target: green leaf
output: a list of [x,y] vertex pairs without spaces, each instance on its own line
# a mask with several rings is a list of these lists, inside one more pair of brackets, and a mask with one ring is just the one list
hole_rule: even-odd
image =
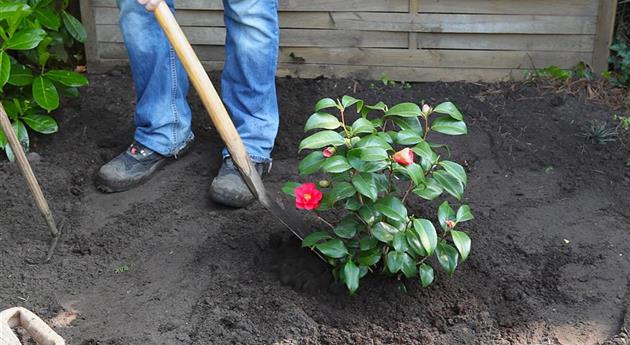
[[452,102],[445,102],[440,104],[434,108],[434,112],[450,115],[453,119],[461,121],[463,120],[463,117],[461,113],[457,108]]
[[355,136],[357,134],[368,133],[372,133],[375,129],[375,128],[371,121],[364,118],[358,118],[352,125],[352,132]]
[[415,117],[420,116],[421,112],[420,108],[417,104],[413,103],[400,103],[390,108],[385,112],[385,116],[391,116],[393,115],[403,117]]
[[456,220],[458,223],[468,221],[474,219],[469,206],[467,205],[463,205],[459,207],[459,208],[456,215]]
[[350,183],[346,182],[335,183],[330,193],[331,201],[334,203],[351,197],[355,195],[357,190],[353,187]]
[[435,131],[443,134],[452,135],[460,135],[467,134],[467,128],[466,123],[462,121],[456,120],[450,117],[440,117],[432,121],[431,129]]
[[434,272],[433,268],[429,265],[425,263],[423,263],[419,268],[419,273],[422,286],[426,288],[427,287],[434,281]]
[[282,190],[284,193],[293,197],[295,197],[295,189],[301,185],[300,183],[294,182],[286,182],[282,188]]
[[352,168],[345,157],[341,156],[334,156],[326,159],[321,167],[323,172],[330,173],[341,173],[346,171]]
[[10,77],[11,71],[11,62],[9,56],[6,52],[2,51],[0,51],[0,91],[5,84],[6,84]]
[[467,234],[461,231],[452,230],[451,235],[455,246],[461,255],[462,261],[466,260],[470,252],[471,246],[471,240]]
[[412,251],[415,255],[422,256],[427,256],[427,252],[425,251],[419,238],[419,237],[416,232],[411,230],[407,230],[405,233],[405,238],[406,236],[408,246]]
[[371,230],[373,236],[378,240],[385,243],[389,243],[393,240],[394,236],[398,231],[398,229],[385,222],[379,222],[374,225]]
[[366,148],[375,147],[393,151],[392,146],[384,139],[381,136],[377,135],[382,133],[377,133],[379,134],[374,134],[366,136],[362,138],[356,144],[356,148]]
[[348,161],[351,166],[358,171],[367,173],[379,171],[387,167],[387,163],[385,161],[381,161],[367,162],[361,159],[363,149],[358,149],[354,149],[350,150],[347,154]]
[[299,146],[299,151],[306,149],[318,149],[327,146],[339,146],[345,144],[344,138],[338,133],[333,131],[328,130],[316,133],[302,140]]
[[63,22],[66,29],[74,39],[81,43],[85,43],[87,36],[85,29],[79,20],[78,20],[66,11],[62,11],[62,16]]
[[404,256],[408,254],[398,251],[390,251],[387,256],[387,265],[388,269],[392,274],[396,273],[401,270],[402,267],[404,262]]
[[437,233],[433,225],[429,220],[423,219],[416,219],[413,221],[414,229],[419,238],[423,248],[426,251],[428,255],[432,255],[436,247],[438,242],[438,238]]
[[449,204],[448,201],[445,201],[439,206],[438,211],[438,220],[441,227],[446,231],[448,228],[446,222],[448,220],[456,221],[456,216],[454,211]]
[[352,260],[348,260],[344,266],[344,270],[343,274],[346,286],[351,294],[355,293],[359,286],[360,273],[360,269],[355,264]]
[[365,266],[371,266],[377,264],[381,259],[381,253],[378,248],[373,248],[368,250],[361,252],[357,258],[357,261],[360,265]]
[[349,239],[353,238],[359,230],[360,224],[354,216],[346,216],[333,230],[333,232],[342,238]]
[[393,122],[403,130],[410,130],[421,135],[423,135],[423,129],[422,124],[419,119],[418,117],[395,117]]
[[375,183],[373,175],[369,173],[360,172],[352,176],[352,183],[353,185],[359,193],[371,199],[375,201],[378,196],[378,192],[377,187]]
[[29,50],[34,48],[38,46],[41,41],[45,38],[46,34],[44,30],[36,28],[31,29],[27,29],[19,31],[3,43],[3,48],[7,50]]
[[396,170],[402,172],[411,179],[415,186],[417,186],[421,185],[426,181],[423,169],[417,164],[413,163],[405,167],[401,166]]
[[368,105],[365,107],[374,110],[379,110],[385,112],[387,108],[387,106],[381,101],[380,101],[376,104],[372,105]]
[[346,109],[355,104],[357,104],[357,112],[361,112],[360,111],[363,106],[363,101],[350,96],[344,95],[342,98],[341,102],[344,108]]
[[321,151],[314,151],[310,153],[299,163],[298,168],[300,175],[309,175],[314,173],[318,171],[326,159]]
[[388,159],[389,157],[386,150],[382,148],[378,147],[370,147],[366,148],[361,148],[357,150],[361,150],[361,154],[360,159],[366,162],[373,162],[382,161]]
[[438,261],[442,268],[451,276],[454,272],[457,266],[459,255],[456,249],[450,245],[445,243],[440,243],[436,248],[436,253]]
[[396,251],[400,251],[404,252],[407,251],[408,247],[407,241],[406,239],[405,232],[400,231],[394,235],[393,242],[392,240],[392,245]]
[[377,201],[374,205],[375,209],[382,214],[391,219],[403,223],[407,221],[407,210],[401,200],[396,197],[390,195],[383,198]]
[[29,114],[22,117],[22,120],[31,128],[35,131],[44,134],[49,134],[54,133],[58,131],[58,126],[56,120],[50,116],[44,115],[33,114]]
[[414,130],[403,130],[399,132],[398,131],[396,138],[396,142],[400,145],[414,145],[420,143],[423,139],[421,135],[419,134]]
[[328,241],[321,243],[316,244],[315,247],[321,252],[325,255],[331,258],[341,258],[346,256],[349,254],[347,249],[342,241],[338,239],[333,239]]
[[39,22],[41,24],[47,28],[56,31],[58,30],[61,24],[61,20],[58,14],[54,10],[54,9],[50,7],[38,6],[34,12],[35,16]]
[[426,141],[422,140],[413,148],[414,153],[415,153],[423,159],[423,160],[432,161],[435,155],[435,154],[430,145]]
[[462,183],[463,186],[466,186],[467,182],[467,176],[464,168],[459,164],[451,161],[445,160],[439,163],[446,171]]
[[464,192],[464,188],[461,182],[450,174],[443,170],[433,171],[433,178],[450,194],[459,200],[461,200]]
[[406,253],[404,253],[402,260],[402,265],[401,269],[406,278],[411,278],[417,275],[417,270],[416,263],[413,258]]
[[374,223],[377,219],[378,215],[378,211],[377,213],[371,204],[366,204],[361,207],[358,211],[359,217],[368,224],[370,225]]
[[319,112],[320,110],[333,107],[337,108],[338,106],[336,102],[333,99],[329,98],[325,98],[318,101],[315,106],[315,112]]
[[413,189],[413,193],[424,199],[429,201],[433,200],[439,196],[443,193],[443,188],[432,178],[428,178],[423,185],[418,186],[417,188]]
[[366,251],[374,249],[378,245],[378,241],[374,238],[366,236],[360,240],[360,250],[362,251]]
[[73,71],[59,70],[52,70],[43,74],[49,79],[58,82],[66,86],[73,87],[79,87],[84,86],[88,84],[88,79],[81,74],[77,73]]
[[32,86],[32,90],[33,96],[37,104],[49,112],[59,107],[59,96],[57,90],[52,82],[46,78],[41,76],[39,76],[34,79]]
[[26,86],[32,84],[33,80],[33,75],[30,69],[23,65],[18,63],[14,63],[11,67],[11,72],[7,83],[16,86]]
[[362,205],[358,200],[357,198],[350,198],[346,201],[345,208],[352,211],[356,211],[360,209],[362,206]]
[[325,240],[331,239],[332,238],[328,233],[324,232],[314,232],[305,237],[303,241],[302,242],[302,246],[303,248],[316,246],[315,245],[319,242]]
[[305,132],[309,131],[313,129],[326,129],[331,130],[339,128],[341,126],[341,122],[333,115],[326,113],[320,112],[316,112],[310,116],[305,125],[304,130]]

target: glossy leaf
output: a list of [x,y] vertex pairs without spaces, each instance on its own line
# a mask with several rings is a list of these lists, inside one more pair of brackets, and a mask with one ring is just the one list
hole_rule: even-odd
[[374,179],[373,174],[369,173],[360,172],[352,176],[352,184],[359,193],[367,197],[372,200],[376,200],[378,191]]
[[419,238],[423,248],[427,253],[428,255],[432,255],[436,247],[438,242],[438,238],[437,233],[433,225],[429,220],[423,219],[415,219],[413,222],[414,229]]
[[6,84],[9,79],[11,72],[11,62],[9,56],[6,52],[2,51],[0,51],[0,89]]
[[419,268],[419,272],[421,284],[424,287],[428,287],[434,280],[434,272],[433,268],[429,265],[425,263],[423,263]]
[[293,197],[295,197],[295,189],[301,185],[300,183],[294,182],[286,182],[282,188],[282,190],[284,193]]
[[44,134],[50,134],[54,133],[58,131],[58,125],[55,119],[50,116],[44,115],[30,114],[22,117],[22,120],[32,129],[37,132]]
[[337,239],[333,239],[325,242],[319,243],[314,246],[325,255],[332,258],[341,258],[346,256],[349,254],[347,248],[341,240]]
[[420,116],[421,112],[420,108],[417,104],[413,103],[400,103],[390,108],[385,112],[385,116],[391,116],[393,115],[403,117],[415,117]]
[[318,101],[315,106],[315,112],[318,112],[323,109],[335,107],[336,109],[337,105],[337,104],[333,99],[329,98],[325,98]]
[[316,133],[302,140],[299,146],[299,151],[306,149],[318,149],[327,146],[339,146],[345,144],[345,140],[339,133],[332,131],[327,130]]
[[456,120],[450,117],[441,117],[434,120],[431,125],[431,129],[435,131],[443,134],[452,135],[460,135],[467,134],[467,128],[466,124],[462,121]]
[[351,197],[355,195],[356,191],[354,187],[349,183],[345,182],[335,183],[332,190],[330,193],[331,201],[334,203]]
[[363,106],[363,101],[355,98],[351,96],[344,95],[342,98],[341,102],[344,108],[346,109],[352,106],[352,105],[357,104],[357,111],[359,112]]
[[46,78],[57,82],[63,85],[71,87],[79,87],[84,86],[88,84],[88,79],[81,74],[77,73],[73,71],[59,70],[52,70],[45,73]]
[[78,20],[66,11],[62,11],[62,16],[63,22],[66,29],[74,39],[82,43],[85,43],[87,36],[85,29],[79,20]]
[[343,271],[344,280],[347,288],[352,295],[358,289],[359,285],[360,274],[360,270],[352,260],[348,260],[344,266]]
[[29,50],[35,48],[46,37],[46,33],[43,29],[33,28],[18,31],[8,40],[3,43],[3,48],[7,50]]
[[424,199],[429,201],[433,200],[439,196],[443,193],[443,188],[432,178],[428,178],[423,185],[419,186],[413,190],[414,194],[415,194]]
[[389,243],[393,240],[394,236],[398,231],[398,229],[385,222],[377,222],[372,228],[372,235],[377,239],[382,242]]
[[26,86],[32,84],[33,80],[33,74],[31,70],[25,66],[16,62],[15,64],[12,64],[9,78],[7,83],[16,86]]
[[314,232],[305,237],[302,243],[302,247],[312,247],[314,246],[319,242],[333,238],[328,233],[324,232]]
[[427,255],[426,251],[422,245],[421,241],[420,241],[419,237],[415,231],[410,229],[405,232],[405,234],[407,241],[408,246],[415,255],[420,256],[425,256]]
[[458,163],[446,160],[444,160],[438,163],[444,168],[445,172],[446,171],[462,183],[463,186],[466,186],[467,182],[467,175],[464,168],[459,164]]
[[405,233],[406,232],[400,231],[399,232],[395,234],[392,243],[394,250],[403,252],[407,251],[408,247],[408,246]]
[[394,196],[389,195],[377,201],[374,205],[375,209],[382,214],[387,217],[393,220],[400,222],[407,222],[407,210],[401,200]]
[[448,220],[454,221],[456,220],[456,216],[454,211],[447,201],[445,201],[439,206],[438,211],[438,219],[440,226],[445,230],[449,229],[448,228],[446,222]]
[[299,163],[298,168],[300,175],[309,175],[314,173],[318,171],[321,167],[325,160],[324,154],[320,151],[314,151],[310,153]]
[[457,266],[459,255],[456,249],[450,245],[445,243],[440,243],[436,248],[436,254],[439,264],[451,277],[454,272]]
[[356,219],[354,216],[347,216],[340,222],[337,225],[333,230],[335,234],[342,238],[349,239],[353,238],[358,232],[360,227],[360,223]]
[[371,266],[377,264],[381,259],[381,252],[377,249],[379,248],[374,248],[360,253],[358,257],[357,256],[357,261],[360,265],[365,266]]
[[39,5],[34,11],[35,16],[39,22],[41,24],[47,28],[53,30],[57,31],[61,24],[61,20],[59,15],[51,8]]
[[438,113],[450,115],[453,119],[461,121],[463,120],[463,116],[459,110],[457,108],[452,102],[444,102],[435,107],[433,111]]
[[371,121],[368,120],[364,118],[358,118],[352,125],[352,132],[355,136],[357,134],[368,133],[372,133],[375,129],[375,128]]
[[359,149],[361,153],[360,158],[362,160],[366,162],[374,162],[381,161],[385,160],[389,158],[387,151],[385,149],[378,147],[368,147],[370,148],[365,148]]
[[32,89],[33,96],[37,104],[49,112],[59,107],[59,95],[53,83],[49,80],[42,76],[38,76],[33,80]]
[[443,170],[433,171],[433,177],[439,184],[445,190],[450,194],[459,200],[461,200],[464,192],[464,188],[461,182],[456,178],[447,172]]
[[341,156],[332,156],[334,157],[327,158],[324,162],[321,167],[322,171],[329,173],[341,173],[347,171],[352,168],[345,157]]
[[305,125],[304,130],[306,132],[315,129],[326,129],[331,130],[339,128],[341,126],[341,122],[333,115],[326,113],[320,112],[316,112],[310,116]]
[[388,253],[387,258],[387,267],[390,273],[396,273],[401,270],[402,267],[404,262],[404,256],[408,254],[398,251],[392,251]]
[[452,230],[451,232],[452,239],[455,246],[461,255],[462,261],[466,260],[470,252],[471,246],[471,240],[469,236],[465,233],[461,231]]
[[463,222],[468,221],[474,219],[469,206],[467,205],[462,205],[458,210],[456,216],[456,221],[459,222]]
[[399,132],[398,131],[396,138],[396,143],[407,146],[408,145],[414,145],[420,143],[423,139],[421,135],[417,132],[414,130],[403,130]]
[[367,204],[361,207],[358,211],[358,213],[361,219],[368,224],[372,224],[377,221],[378,213],[373,207],[373,205]]
[[402,258],[402,265],[401,270],[405,276],[407,278],[411,278],[416,276],[417,274],[417,268],[416,263],[413,258],[406,253],[405,252]]

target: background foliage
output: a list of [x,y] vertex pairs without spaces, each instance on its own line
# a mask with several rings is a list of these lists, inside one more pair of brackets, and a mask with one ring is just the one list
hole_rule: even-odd
[[[80,22],[67,11],[69,0],[0,0],[0,100],[11,120],[14,129],[23,147],[28,150],[30,144],[28,129],[45,134],[55,133],[58,129],[57,121],[48,114],[60,106],[60,97],[65,96],[78,97],[78,88],[89,83],[84,76],[71,70],[65,69],[71,59],[70,53],[76,44],[85,42],[86,31]],[[13,154],[7,143],[4,133],[0,129],[0,148],[5,150],[7,157],[12,160]]]

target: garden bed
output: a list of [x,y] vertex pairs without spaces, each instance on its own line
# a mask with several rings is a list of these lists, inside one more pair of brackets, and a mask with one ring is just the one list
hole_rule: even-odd
[[436,83],[414,84],[408,89],[348,80],[321,79],[317,80],[278,79],[282,122],[275,152],[274,169],[266,184],[278,190],[286,180],[298,180],[296,148],[303,135],[301,128],[318,98],[348,94],[373,103],[382,100],[389,104],[423,99],[432,104],[449,98],[461,108],[470,127],[468,136],[447,138],[453,149],[453,160],[466,163],[470,177],[466,198],[477,218],[465,226],[473,241],[471,256],[450,279],[441,271],[435,284],[423,290],[417,282],[406,282],[407,292],[399,291],[399,283],[385,278],[368,278],[353,298],[332,283],[327,270],[307,252],[300,250],[283,227],[258,204],[243,210],[228,209],[209,202],[206,191],[218,169],[220,142],[197,98],[193,101],[197,139],[194,152],[159,173],[150,183],[131,192],[109,195],[98,193],[91,182],[97,168],[129,144],[133,129],[132,114],[134,98],[128,70],[117,70],[90,76],[91,86],[59,111],[60,134],[33,138],[35,170],[56,213],[67,219],[62,241],[52,263],[41,266],[27,265],[24,259],[42,254],[47,242],[46,228],[23,187],[23,180],[14,164],[0,162],[0,309],[20,304],[49,319],[68,309],[81,313],[70,327],[56,329],[71,344],[599,344],[620,332],[629,300],[628,288],[630,245],[630,169],[626,165],[628,150],[619,142],[601,146],[581,138],[582,126],[592,119],[611,120],[613,111],[605,106],[589,103],[577,97],[547,92],[524,84],[492,84]]

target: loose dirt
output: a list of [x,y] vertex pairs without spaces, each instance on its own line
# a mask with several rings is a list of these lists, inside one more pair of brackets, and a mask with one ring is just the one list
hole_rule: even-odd
[[432,103],[449,99],[459,105],[467,119],[470,135],[448,139],[455,161],[464,162],[471,173],[466,199],[477,218],[466,226],[473,240],[472,254],[451,279],[440,272],[434,285],[423,290],[416,281],[404,282],[408,292],[399,290],[400,282],[378,277],[366,279],[356,296],[348,297],[313,256],[300,248],[284,229],[258,204],[239,211],[208,202],[207,189],[219,166],[221,142],[196,97],[192,97],[195,132],[198,138],[193,152],[161,171],[150,183],[127,193],[109,195],[98,193],[91,182],[98,167],[129,145],[133,129],[133,83],[126,69],[116,69],[105,74],[90,75],[91,84],[78,99],[69,100],[58,114],[61,133],[33,138],[33,150],[41,156],[33,166],[56,213],[68,223],[53,263],[41,266],[27,265],[24,259],[42,255],[47,243],[47,232],[15,164],[0,163],[0,308],[22,305],[49,319],[69,311],[77,314],[72,323],[56,330],[73,345],[195,344],[601,344],[620,332],[629,303],[630,251],[630,169],[626,165],[630,151],[620,142],[601,146],[581,138],[582,126],[595,119],[611,121],[613,110],[573,96],[544,92],[530,84],[420,83],[408,89],[386,87],[365,81],[325,79],[314,80],[278,79],[282,123],[275,153],[274,169],[266,184],[277,189],[288,179],[297,180],[297,144],[303,136],[301,129],[316,99],[351,95],[372,102],[426,101]]

